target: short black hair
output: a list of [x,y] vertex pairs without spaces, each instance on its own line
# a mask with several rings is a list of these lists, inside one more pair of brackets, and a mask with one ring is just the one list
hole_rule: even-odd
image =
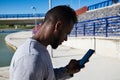
[[77,17],[75,12],[71,7],[64,5],[60,5],[58,6],[57,6],[51,9],[47,12],[45,17],[44,22],[48,20],[51,21],[55,21],[60,20],[68,22],[72,21],[71,20],[75,23],[77,22]]

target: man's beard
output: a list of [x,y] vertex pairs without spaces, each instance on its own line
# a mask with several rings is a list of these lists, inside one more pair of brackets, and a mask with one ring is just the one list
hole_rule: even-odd
[[55,38],[51,45],[53,49],[56,49],[59,45],[59,39]]

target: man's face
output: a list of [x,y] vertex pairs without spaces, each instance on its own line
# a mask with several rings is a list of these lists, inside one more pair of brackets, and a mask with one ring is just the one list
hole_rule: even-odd
[[62,44],[63,41],[67,41],[67,36],[71,31],[73,27],[74,24],[71,20],[70,24],[64,24],[66,25],[62,26],[62,29],[57,31],[57,32],[54,33],[54,37],[52,42],[51,45],[53,49],[55,49],[61,44]]

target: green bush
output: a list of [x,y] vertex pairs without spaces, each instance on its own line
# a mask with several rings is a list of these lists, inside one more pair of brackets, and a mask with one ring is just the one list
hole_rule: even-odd
[[0,25],[0,29],[17,29],[15,28],[20,29],[31,29],[35,26],[30,25],[32,26],[28,26],[18,25]]

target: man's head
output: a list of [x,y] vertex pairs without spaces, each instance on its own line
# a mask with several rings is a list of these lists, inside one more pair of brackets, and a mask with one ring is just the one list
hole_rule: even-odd
[[74,10],[68,6],[64,5],[60,5],[62,6],[57,6],[48,11],[46,14],[44,21],[54,21],[54,22],[58,20],[61,20],[66,22],[64,23],[68,23],[72,20],[75,24],[77,21],[77,19],[76,14]]
[[47,41],[45,42],[48,42],[47,45],[49,44],[53,47],[52,48],[56,49],[58,46],[59,45],[65,40],[67,40],[67,36],[71,31],[74,25],[77,21],[77,19],[76,14],[74,10],[68,6],[64,6],[64,5],[62,6],[57,6],[53,8],[47,12],[43,23],[42,26],[47,27],[43,30],[45,30],[44,35]]

